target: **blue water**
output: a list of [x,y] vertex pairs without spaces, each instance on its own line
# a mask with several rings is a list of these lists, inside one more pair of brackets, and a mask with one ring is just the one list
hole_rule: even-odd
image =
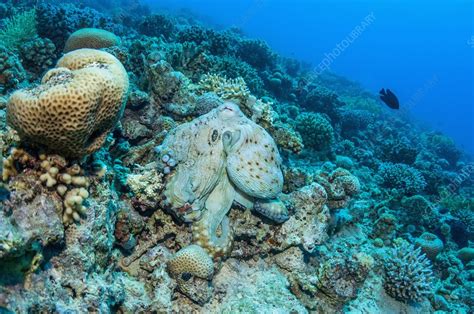
[[473,24],[474,16],[473,1],[468,0],[440,1],[395,1],[359,0],[355,1],[303,0],[250,0],[228,1],[206,0],[163,0],[159,2],[148,0],[149,5],[156,10],[164,8],[174,10],[185,8],[207,18],[210,23],[222,27],[237,26],[243,29],[248,36],[266,40],[272,48],[284,55],[311,62],[315,67],[345,39],[369,16],[369,25],[365,25],[362,33],[334,59],[330,61],[329,69],[358,82],[376,94],[381,87],[391,88],[399,97],[402,107],[409,109],[416,118],[453,137],[459,145],[474,154],[473,123],[474,118],[473,75],[474,31]]

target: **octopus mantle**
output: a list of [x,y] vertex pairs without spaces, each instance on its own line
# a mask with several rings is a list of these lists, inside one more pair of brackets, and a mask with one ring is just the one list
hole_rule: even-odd
[[253,209],[275,221],[282,222],[289,217],[284,205],[277,198],[283,187],[283,176],[281,170],[281,159],[274,140],[262,127],[245,117],[237,105],[227,102],[206,114],[188,123],[182,124],[171,132],[157,149],[160,159],[160,167],[167,176],[163,205],[184,221],[193,223],[193,237],[195,242],[202,247],[214,258],[224,256],[230,251],[232,243],[232,234],[227,215],[234,201],[245,207]]

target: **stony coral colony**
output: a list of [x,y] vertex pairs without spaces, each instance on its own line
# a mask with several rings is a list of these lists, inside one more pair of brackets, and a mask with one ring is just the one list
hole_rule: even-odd
[[148,14],[142,5],[126,12],[100,8],[101,14],[92,8],[70,4],[41,4],[31,8],[26,1],[16,5],[0,3],[0,137],[2,160],[2,200],[0,214],[0,310],[16,312],[100,311],[107,312],[189,311],[234,313],[285,312],[469,312],[474,310],[474,246],[474,215],[472,177],[474,167],[452,141],[442,134],[427,131],[380,106],[375,97],[355,83],[331,73],[312,77],[310,68],[299,61],[278,56],[264,41],[246,38],[238,29],[215,31],[188,15]]

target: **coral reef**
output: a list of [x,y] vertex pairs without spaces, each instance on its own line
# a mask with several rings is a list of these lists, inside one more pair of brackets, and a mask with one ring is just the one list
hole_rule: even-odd
[[56,48],[52,41],[46,38],[34,38],[33,40],[27,41],[22,45],[20,49],[21,61],[25,68],[27,68],[30,73],[32,73],[35,78],[40,76],[44,72],[48,69],[53,66],[56,59],[57,53]]
[[448,137],[421,126],[404,111],[390,111],[359,84],[329,72],[312,75],[312,65],[278,55],[264,41],[247,37],[237,28],[214,30],[192,12],[153,12],[138,1],[128,0],[39,2],[7,0],[0,4],[0,165],[0,313],[155,313],[343,313],[469,313],[474,311],[474,189],[472,185],[473,160]]
[[435,235],[431,233],[427,232],[424,232],[420,237],[416,239],[415,244],[416,246],[421,248],[421,250],[429,259],[433,261],[439,253],[443,250],[444,246],[444,245],[441,239],[440,239]]
[[318,183],[323,186],[326,191],[328,200],[328,206],[332,209],[336,209],[340,208],[345,207],[352,196],[357,194],[360,190],[360,183],[357,177],[353,176],[348,170],[342,168],[338,168],[330,173],[324,172],[319,172],[315,179]]
[[35,8],[30,10],[19,13],[5,21],[2,30],[0,30],[0,42],[8,48],[20,48],[22,44],[35,36],[37,32],[35,19],[36,13]]
[[138,26],[138,30],[143,34],[149,36],[155,36],[157,37],[162,36],[168,39],[174,32],[175,26],[171,20],[166,15],[158,14],[154,14],[144,18],[142,22]]

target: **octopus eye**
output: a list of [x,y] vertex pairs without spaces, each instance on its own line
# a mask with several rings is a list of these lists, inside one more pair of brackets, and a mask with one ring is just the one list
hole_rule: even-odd
[[211,138],[213,143],[214,142],[217,140],[218,136],[219,135],[217,130],[213,130]]
[[232,139],[232,136],[231,132],[227,131],[223,133],[223,141],[226,143],[230,143]]

